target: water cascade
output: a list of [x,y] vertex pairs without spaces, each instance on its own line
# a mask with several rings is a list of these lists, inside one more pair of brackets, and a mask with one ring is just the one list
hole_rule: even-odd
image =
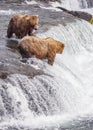
[[[54,127],[58,122],[59,125],[75,116],[76,115],[82,116],[83,114],[87,114],[92,113],[92,109],[93,107],[92,103],[93,99],[93,87],[92,89],[93,81],[93,72],[92,74],[93,66],[93,28],[90,24],[85,21],[81,20],[81,21],[77,20],[76,22],[70,23],[65,26],[64,26],[60,24],[59,25],[49,29],[47,32],[38,34],[39,37],[47,37],[49,36],[61,41],[65,43],[65,47],[64,51],[62,55],[57,55],[55,59],[55,62],[53,66],[48,65],[46,61],[37,60],[33,58],[28,60],[28,64],[32,65],[30,60],[33,60],[33,64],[35,64],[34,66],[41,69],[45,72],[45,75],[36,76],[32,79],[26,76],[19,74],[14,74],[10,76],[7,77],[7,79],[3,80],[0,79],[0,121],[2,121],[0,125],[2,129],[6,126],[12,126],[12,125],[16,126],[16,124],[21,126],[21,125],[25,126],[24,121],[26,122],[27,121],[26,125],[27,125],[32,128],[34,127],[37,128],[42,128],[52,126]],[[42,121],[44,121],[43,123],[42,125]],[[90,107],[87,106],[90,105]]]
[[52,6],[56,7],[54,6],[61,6],[67,9],[72,10],[81,10],[79,9],[89,8],[93,7],[93,1],[91,0],[61,0],[61,3],[57,2],[49,2],[53,5]]

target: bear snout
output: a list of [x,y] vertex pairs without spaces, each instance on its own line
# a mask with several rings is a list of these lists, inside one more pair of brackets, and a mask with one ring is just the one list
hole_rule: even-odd
[[37,30],[38,29],[38,25],[36,25],[35,27],[34,25],[34,30]]

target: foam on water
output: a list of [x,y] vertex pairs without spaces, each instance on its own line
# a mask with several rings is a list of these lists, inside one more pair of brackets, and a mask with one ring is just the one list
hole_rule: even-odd
[[[57,54],[53,66],[47,65],[47,60],[29,59],[27,63],[28,64],[35,67],[37,70],[42,69],[45,73],[45,75],[36,76],[32,79],[26,76],[20,75],[12,75],[8,77],[5,81],[0,79],[0,129],[5,129],[9,126],[24,127],[37,128],[44,129],[53,127],[58,129],[61,125],[64,126],[76,119],[80,120],[85,117],[93,117],[93,104],[92,106],[93,98],[93,42],[93,26],[85,21],[81,20],[82,21],[76,20],[76,22],[69,23],[65,26],[60,24],[52,28],[44,33],[38,34],[39,37],[51,37],[64,43],[65,44],[65,48],[62,54]],[[70,9],[74,9],[74,8],[73,3],[77,5],[75,8],[79,9],[79,3],[73,0],[66,3],[68,1],[63,1],[66,8]],[[7,10],[0,10],[0,15],[10,15],[18,12],[11,10],[5,11]],[[37,4],[32,2],[31,4]],[[19,12],[23,14],[23,11]],[[50,4],[54,6],[53,3]],[[58,6],[58,3],[55,4]]]
[[49,7],[40,6],[41,8],[46,9],[52,10],[61,11],[61,10],[54,7],[48,6]]
[[[61,3],[57,2],[50,2],[51,6],[56,7],[60,7],[58,6],[66,8],[70,10],[73,10],[80,9],[78,0],[62,0]],[[74,5],[76,6],[73,6]]]
[[88,11],[87,12],[91,13],[91,10],[93,10],[88,8],[88,4],[91,5],[91,1],[83,0],[61,0],[61,2],[56,1],[54,2],[49,1],[48,5],[46,6],[45,7],[44,3],[35,1],[36,0],[32,0],[30,1],[26,0],[25,3],[29,5],[35,5],[33,4],[38,5],[39,5],[39,7],[46,9],[60,11],[62,10],[55,8],[57,7],[61,7],[65,8],[69,10],[76,10],[74,11],[78,10],[76,11],[80,10],[83,11],[81,10],[86,11],[87,8]]
[[32,62],[37,68],[43,69],[46,75],[35,76],[32,80],[26,76],[18,75],[12,75],[4,82],[2,79],[0,82],[1,93],[0,100],[1,107],[0,108],[0,112],[2,113],[1,118],[2,122],[0,125],[1,129],[6,126],[21,126],[34,128],[59,127],[63,124],[68,123],[72,121],[76,118],[80,118],[88,116],[93,114],[92,110],[93,108],[92,101],[93,103],[93,87],[92,89],[93,83],[93,46],[93,28],[90,24],[83,20],[70,23],[65,26],[59,25],[52,28],[48,31],[37,36],[42,37],[52,37],[57,40],[59,40],[65,44],[65,48],[62,54],[57,54],[53,66],[48,65],[46,61],[42,61],[37,59],[33,59],[33,62],[29,59],[27,63],[32,65]]
[[33,0],[31,1],[25,0],[25,3],[30,5],[39,4],[37,2]]
[[[61,108],[64,112],[64,110],[69,113],[73,113],[77,111],[77,113],[90,112],[92,109],[93,105],[89,106],[90,105],[92,100],[93,100],[92,95],[93,97],[92,88],[92,84],[93,84],[92,80],[93,76],[92,71],[93,67],[92,66],[93,60],[92,56],[93,58],[93,36],[92,38],[93,32],[93,28],[91,25],[84,21],[78,21],[76,22],[77,23],[69,24],[65,27],[64,27],[61,25],[57,26],[59,27],[51,28],[48,32],[41,34],[38,35],[42,37],[46,37],[50,36],[65,43],[65,50],[64,50],[62,55],[57,55],[53,67],[50,66],[46,67],[46,68],[45,72],[48,73],[53,76],[53,81],[50,80],[46,78],[42,79],[45,81],[50,83],[49,84],[54,81],[56,81],[57,82],[53,84],[53,88],[54,86],[57,93],[58,91],[58,100],[62,106],[60,105]],[[54,31],[55,29],[56,31],[56,32]],[[89,88],[90,85],[90,90]]]
[[88,8],[86,9],[81,9],[81,11],[84,11],[90,13],[93,17],[93,8]]
[[85,10],[87,9],[90,10],[91,13],[91,9],[88,8],[89,5],[93,6],[92,5],[91,0],[87,1],[89,0],[61,0],[61,2],[60,3],[56,1],[57,2],[50,2],[50,5],[53,7],[59,7],[57,6],[62,7],[63,7],[69,10],[76,10],[74,11],[78,10],[77,11],[82,9]]
[[11,9],[7,10],[0,10],[0,15],[11,15],[21,13],[27,13],[29,11],[23,10],[15,11]]

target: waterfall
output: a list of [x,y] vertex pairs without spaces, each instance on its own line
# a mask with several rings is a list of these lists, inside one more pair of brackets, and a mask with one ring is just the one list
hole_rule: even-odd
[[52,0],[49,0],[49,4],[47,1],[48,5],[45,7],[44,3],[46,2],[42,0],[40,1],[42,2],[38,1],[38,2],[35,0],[25,0],[25,3],[29,5],[37,5],[41,7],[41,8],[52,9],[53,10],[54,8],[57,12],[57,8],[54,7],[63,7],[69,10],[77,10],[78,11],[79,10],[92,8],[93,6],[93,0],[57,0],[53,2]]
[[[70,22],[68,15],[62,15],[62,19],[58,23],[54,22],[53,25],[45,21],[49,17],[52,19],[48,19],[51,23],[53,19],[54,21],[57,14],[55,15],[56,11],[52,10],[54,12],[50,14],[49,10],[46,11],[44,10],[47,15],[44,17],[42,12],[43,8],[40,13],[41,22],[40,25],[40,32],[37,33],[37,36],[42,38],[47,37],[51,37],[64,43],[65,47],[62,54],[57,54],[54,62],[53,66],[49,65],[46,60],[41,60],[34,58],[29,58],[26,64],[22,63],[23,64],[27,65],[25,72],[28,67],[28,65],[35,68],[36,71],[41,70],[45,72],[40,75],[36,75],[32,77],[24,75],[26,73],[11,74],[6,77],[8,78],[2,79],[0,77],[0,129],[5,130],[31,130],[35,129],[44,130],[52,130],[56,129],[59,130],[63,130],[68,124],[72,125],[74,120],[81,120],[86,117],[92,118],[93,114],[93,55],[93,26],[86,21],[78,19],[74,19]],[[93,3],[92,0],[62,0],[60,6],[73,10],[79,10],[85,8],[92,7]],[[22,9],[16,10],[11,9],[5,10],[2,8],[0,11],[1,18],[3,22],[3,16],[5,21],[9,19],[9,17],[18,13],[27,13],[32,13],[33,7],[31,12],[29,10],[32,7],[28,6],[28,10]],[[13,63],[12,60],[10,64],[8,64],[8,61],[16,57],[10,58],[11,53],[9,53],[9,59],[5,61],[7,65],[0,61],[0,65],[2,65],[3,69]],[[59,6],[59,2],[49,2],[53,7]],[[35,4],[35,8],[38,2],[34,1],[31,2],[26,0],[26,4]],[[41,2],[37,5],[45,6]],[[45,26],[41,26],[42,23],[46,23]],[[5,27],[8,25],[6,21]],[[90,10],[93,15],[92,9],[90,9]],[[6,40],[5,38],[4,34],[3,39]],[[16,63],[16,58],[15,60],[14,64]],[[21,69],[21,63],[19,65]],[[60,23],[63,19],[62,24]],[[22,4],[25,6],[25,3]],[[48,29],[47,27],[50,24]],[[36,7],[36,11],[38,11]],[[64,17],[68,17],[67,19]],[[65,24],[63,27],[63,23]],[[57,13],[61,14],[60,12]],[[3,31],[3,25],[2,28]],[[0,44],[2,45],[2,42]],[[11,71],[11,65],[10,68]],[[50,8],[53,9],[55,8]],[[73,129],[76,130],[78,129]],[[6,41],[5,42],[6,45]]]
[[90,8],[93,7],[93,1],[91,0],[61,0],[61,3],[57,2],[50,2],[53,7],[60,6],[61,6],[67,9],[72,10],[78,10],[86,8]]
[[[69,23],[65,26],[60,24],[57,26],[52,27],[46,32],[37,34],[40,37],[53,37],[54,39],[62,41],[65,45],[65,48],[62,54],[57,54],[55,61],[53,66],[48,65],[46,60],[41,61],[37,59],[29,59],[27,63],[28,64],[41,69],[45,72],[45,74],[36,76],[31,79],[31,78],[24,75],[18,74],[14,74],[7,77],[7,79],[3,80],[0,79],[0,119],[1,123],[0,126],[3,130],[3,126],[9,126],[16,125],[27,125],[32,128],[34,127],[39,128],[43,128],[50,125],[55,126],[57,122],[59,125],[66,121],[70,120],[77,115],[82,116],[83,114],[92,113],[93,105],[92,106],[93,98],[93,87],[92,89],[93,81],[93,72],[92,74],[93,68],[93,28],[90,24],[85,21],[81,20],[82,21],[76,20],[77,22]],[[33,60],[33,64],[31,64],[31,60]],[[28,123],[24,124],[24,121],[26,122]]]

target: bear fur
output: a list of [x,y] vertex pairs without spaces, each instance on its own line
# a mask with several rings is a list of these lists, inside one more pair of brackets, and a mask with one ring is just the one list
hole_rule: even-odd
[[23,39],[22,38],[18,44],[19,51],[21,54],[23,59],[24,58],[35,57],[41,59],[48,59],[48,63],[52,65],[53,65],[53,64],[56,54],[57,53],[61,54],[64,48],[64,44],[59,41],[55,40],[54,39],[49,37],[47,38],[40,38],[33,36],[25,36]]
[[13,33],[19,38],[21,38],[27,35],[27,34],[30,35],[33,33],[33,30],[37,30],[38,28],[38,22],[39,20],[37,15],[29,15],[27,14],[23,15],[20,14],[13,16],[10,21],[8,26],[7,33],[7,37],[10,38],[12,37]]

